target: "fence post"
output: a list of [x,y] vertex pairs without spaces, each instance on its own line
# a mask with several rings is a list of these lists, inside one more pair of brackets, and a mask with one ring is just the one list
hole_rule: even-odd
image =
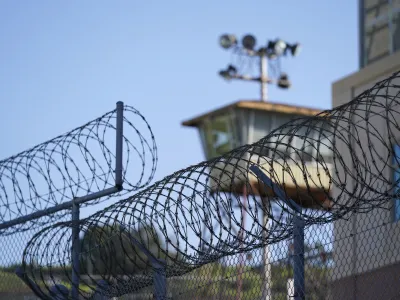
[[[263,265],[262,272],[262,277],[264,281],[264,284],[262,288],[262,300],[268,300],[272,299],[272,281],[271,264],[271,260],[270,245],[267,243],[264,244],[262,255],[262,267]],[[268,239],[269,222],[269,217],[264,208],[263,211],[263,219],[262,223],[265,229],[262,233],[263,239]],[[265,198],[261,200],[266,207],[266,198]]]
[[[10,221],[0,223],[0,231],[19,224],[64,210],[71,209],[72,233],[71,244],[71,256],[72,276],[71,281],[72,285],[71,290],[71,298],[74,300],[79,300],[80,268],[80,242],[79,238],[80,226],[80,204],[119,192],[123,189],[123,145],[124,139],[123,134],[124,112],[124,104],[121,100],[116,103],[116,142],[115,165],[115,186],[80,197],[76,197],[70,201],[62,203],[52,207],[37,211],[25,216],[19,217]],[[35,283],[28,278],[21,268],[16,270],[17,275],[33,289],[36,294],[43,298],[46,296]],[[64,297],[65,287],[60,291],[60,285],[55,285],[50,289],[50,293],[57,298]]]
[[294,267],[293,265],[294,271],[294,296],[295,300],[305,300],[305,282],[304,259],[304,221],[300,214],[296,213],[294,217],[293,240],[294,238],[294,255],[293,259]]
[[116,150],[115,173],[115,186],[118,188],[122,189],[123,179],[123,125],[124,115],[123,117],[124,109],[124,103],[120,101],[116,103]]
[[73,300],[78,300],[79,296],[80,271],[80,265],[79,261],[80,257],[80,252],[79,229],[79,225],[80,211],[79,204],[73,201],[72,208],[72,251],[71,255],[72,259],[72,279],[71,296]]
[[[72,254],[71,252],[72,259],[72,279],[71,296],[73,300],[78,300],[79,296],[80,272],[80,248],[79,233],[80,207],[78,201],[72,201]],[[116,149],[115,172],[115,186],[118,190],[122,190],[123,178],[123,163],[122,159],[123,151],[123,116],[124,106],[123,102],[119,101],[116,104]]]
[[158,300],[163,300],[167,299],[167,291],[166,274],[166,270],[165,268],[166,264],[164,261],[158,260],[154,260],[156,261],[152,261],[152,266],[154,269],[154,279],[153,277],[154,291],[155,299]]

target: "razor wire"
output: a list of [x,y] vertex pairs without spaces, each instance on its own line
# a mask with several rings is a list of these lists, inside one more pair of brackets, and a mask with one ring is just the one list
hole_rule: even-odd
[[[117,110],[115,109],[98,118],[68,132],[6,159],[0,160],[0,224],[38,211],[47,209],[77,197],[86,195],[113,186],[115,174],[113,168],[115,160],[115,145],[116,127],[115,123]],[[123,124],[124,128],[123,137],[123,173],[124,183],[123,190],[113,196],[122,196],[148,185],[154,175],[157,163],[157,150],[153,133],[145,118],[134,108],[125,104]],[[28,230],[57,220],[70,212],[65,210],[0,231],[0,235],[6,235],[21,231]],[[84,206],[95,204],[110,198],[110,196],[87,202]]]
[[[152,284],[154,266],[139,248],[143,247],[150,251],[152,258],[164,265],[166,278],[179,276],[224,257],[252,251],[289,238],[293,233],[293,219],[296,214],[300,214],[306,226],[322,224],[345,218],[352,213],[365,213],[375,208],[382,208],[389,200],[399,197],[389,174],[393,169],[391,160],[400,161],[393,153],[393,145],[400,140],[400,127],[398,123],[400,108],[400,71],[363,92],[350,102],[333,109],[324,111],[315,116],[293,120],[278,128],[256,143],[240,147],[226,154],[176,172],[137,193],[98,212],[80,222],[81,242],[81,274],[85,274],[89,279],[79,287],[81,298],[90,299],[99,287],[108,298],[132,293]],[[50,289],[62,278],[70,283],[71,263],[71,222],[61,222],[43,229],[32,238],[25,248],[22,268],[25,275],[43,295],[51,295]],[[299,206],[317,207],[321,210],[305,209],[294,213],[289,200],[294,199]],[[253,170],[260,170],[275,184],[265,185]],[[272,201],[279,206],[282,213],[272,214]],[[245,215],[248,224],[242,222],[243,214],[237,215],[234,207],[239,207]],[[265,226],[262,215],[269,217],[270,226]],[[331,154],[329,161],[322,153],[327,148]],[[242,195],[247,197],[247,204],[244,208],[241,199]],[[94,286],[99,279],[106,285]]]

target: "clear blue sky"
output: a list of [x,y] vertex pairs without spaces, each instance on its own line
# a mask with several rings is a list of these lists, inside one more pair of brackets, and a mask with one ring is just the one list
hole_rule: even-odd
[[1,101],[0,136],[0,158],[4,158],[83,124],[114,108],[117,100],[136,107],[148,119],[156,136],[159,152],[159,161],[156,179],[204,159],[197,131],[179,125],[183,120],[239,99],[259,99],[259,89],[256,84],[236,82],[226,83],[216,73],[230,62],[230,54],[218,46],[218,36],[226,32],[238,35],[253,33],[260,42],[279,37],[290,42],[299,42],[304,46],[299,57],[282,60],[282,68],[289,74],[293,87],[285,91],[271,87],[269,93],[271,101],[324,108],[331,108],[331,86],[332,82],[358,69],[358,40],[357,1],[344,0],[326,1],[221,1],[79,1],[0,1],[0,97]]
[[285,40],[302,42],[303,48],[299,57],[283,59],[282,64],[283,70],[288,72],[293,85],[289,91],[270,87],[269,95],[272,101],[325,108],[331,108],[331,83],[358,69],[357,1],[341,0],[329,1],[134,1],[4,1],[0,1],[0,95],[2,116],[0,120],[0,157],[4,158],[89,121],[114,108],[115,102],[120,100],[139,109],[150,123],[155,133],[159,149],[159,167],[156,175],[158,179],[174,171],[204,159],[196,130],[180,126],[183,120],[239,99],[259,99],[259,88],[255,83],[237,82],[226,83],[216,73],[230,62],[230,54],[219,47],[217,42],[220,34],[230,32],[241,36],[246,33],[252,33],[261,41],[280,37]]

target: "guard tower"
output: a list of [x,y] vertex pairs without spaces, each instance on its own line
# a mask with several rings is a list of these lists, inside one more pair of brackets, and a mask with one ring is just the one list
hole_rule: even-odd
[[[183,122],[182,125],[197,128],[199,133],[203,150],[207,159],[213,158],[228,152],[240,146],[256,142],[267,135],[274,129],[293,119],[301,117],[312,116],[318,114],[321,110],[305,107],[268,102],[243,100],[225,106]],[[302,206],[306,208],[324,208],[329,209],[330,203],[326,197],[326,192],[320,190],[315,186],[309,186],[313,194],[313,199],[307,200],[308,189],[303,178],[303,173],[294,161],[290,167],[291,175],[285,173],[283,169],[275,171],[278,176],[285,176],[286,191],[293,200],[300,203],[299,195],[302,195],[301,200]],[[310,176],[309,185],[314,181],[323,184],[325,191],[329,189],[329,175],[319,172],[315,161],[310,161],[307,167]],[[330,169],[329,163],[332,154],[327,146],[329,141],[321,141],[320,146],[320,153]],[[261,186],[258,186],[258,181],[254,176],[250,183],[254,192],[259,196],[263,196],[266,192]],[[241,195],[244,182],[237,180],[233,190]],[[210,170],[213,175],[211,178],[219,178],[220,169]],[[309,147],[310,155],[315,157],[315,147]],[[293,180],[293,176],[296,181],[296,186]],[[215,186],[211,181],[210,186]],[[291,142],[296,143],[296,139]],[[258,159],[255,155],[253,159]],[[277,168],[280,164],[275,164]],[[221,186],[219,186],[219,191],[221,191]],[[233,188],[227,186],[230,190]]]

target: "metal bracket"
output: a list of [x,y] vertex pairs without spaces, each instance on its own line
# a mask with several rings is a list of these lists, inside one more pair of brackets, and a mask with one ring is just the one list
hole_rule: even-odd
[[296,203],[291,199],[287,197],[282,189],[275,183],[256,165],[251,165],[250,169],[265,185],[272,189],[279,198],[287,202],[294,211],[293,228],[294,258],[293,259],[294,267],[294,298],[297,300],[301,300],[305,299],[305,280],[304,257],[304,221],[301,215],[302,210],[301,206]]
[[[167,299],[167,293],[166,270],[166,262],[163,260],[157,258],[143,245],[127,231],[126,231],[129,237],[130,241],[142,251],[146,255],[150,262],[154,270],[153,284],[154,286],[154,295],[156,300],[163,300]],[[121,231],[123,231],[127,228],[121,224],[120,227]]]

